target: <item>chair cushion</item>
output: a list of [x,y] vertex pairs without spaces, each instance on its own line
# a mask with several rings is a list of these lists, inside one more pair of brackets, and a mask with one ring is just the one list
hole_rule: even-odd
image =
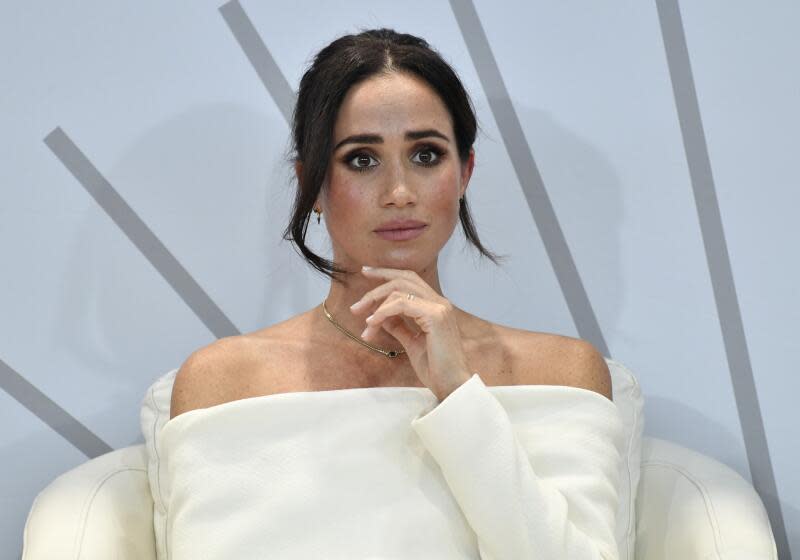
[[[636,496],[639,482],[644,422],[643,417],[643,398],[639,384],[631,372],[619,362],[606,358],[612,378],[612,397],[619,410],[624,425],[626,445],[623,452],[620,476],[620,501],[616,518],[617,522],[616,539],[620,547],[620,560],[634,560],[636,530],[635,515]],[[140,420],[148,457],[148,477],[154,504],[154,528],[157,546],[160,553],[165,539],[164,531],[166,516],[166,505],[162,495],[159,478],[159,437],[161,430],[170,417],[170,410],[172,386],[178,369],[176,368],[159,377],[148,389],[142,401]]]
[[27,560],[48,560],[62,558],[86,560],[156,560],[153,519],[153,503],[149,489],[146,468],[147,455],[144,445],[137,444],[111,451],[82,463],[59,476],[37,495],[30,510],[23,532],[23,558]]
[[638,514],[637,522],[636,558],[658,560],[693,558],[723,560],[778,560],[777,548],[766,509],[759,495],[750,482],[729,466],[712,457],[673,442],[646,435],[642,443],[641,477],[636,500]]

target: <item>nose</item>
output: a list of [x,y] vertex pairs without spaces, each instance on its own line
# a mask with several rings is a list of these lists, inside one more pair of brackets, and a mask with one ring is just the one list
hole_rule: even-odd
[[391,204],[402,206],[416,201],[416,195],[409,182],[408,172],[401,163],[393,167],[395,168],[389,173],[387,173],[387,184],[384,196],[384,205]]

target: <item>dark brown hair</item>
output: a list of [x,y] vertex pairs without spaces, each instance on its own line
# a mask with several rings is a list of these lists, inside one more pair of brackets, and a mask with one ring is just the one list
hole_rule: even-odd
[[[453,69],[424,39],[383,28],[340,37],[319,51],[300,81],[298,96],[293,115],[293,162],[303,162],[289,223],[283,234],[283,239],[293,242],[300,253],[314,268],[338,282],[334,274],[347,272],[330,261],[315,254],[305,244],[306,233],[313,206],[321,190],[331,155],[333,131],[340,106],[351,87],[375,75],[396,72],[410,73],[427,82],[443,101],[451,115],[458,153],[462,166],[467,160],[477,132],[475,112],[468,94]],[[460,204],[459,216],[466,239],[495,264],[504,259],[484,248],[474,227],[465,194]]]

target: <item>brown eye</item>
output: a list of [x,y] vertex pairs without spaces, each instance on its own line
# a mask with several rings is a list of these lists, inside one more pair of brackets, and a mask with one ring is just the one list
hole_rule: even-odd
[[[437,148],[427,147],[417,151],[412,161],[428,167],[436,165],[439,163],[442,152]],[[415,158],[419,155],[419,159]]]
[[370,165],[370,161],[375,161],[373,157],[367,154],[363,153],[359,153],[357,154],[351,154],[346,157],[346,162],[354,169],[358,171],[365,171],[377,165]]

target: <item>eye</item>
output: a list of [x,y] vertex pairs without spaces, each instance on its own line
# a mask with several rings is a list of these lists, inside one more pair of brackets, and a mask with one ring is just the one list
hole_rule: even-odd
[[[411,159],[414,162],[427,167],[431,167],[436,165],[440,162],[443,151],[437,147],[433,146],[426,146],[415,153],[415,157]],[[416,159],[416,156],[420,156],[420,159]]]
[[377,165],[370,165],[370,160],[377,161],[367,153],[359,152],[357,153],[351,153],[344,157],[344,161],[353,169],[360,172],[366,171]]

